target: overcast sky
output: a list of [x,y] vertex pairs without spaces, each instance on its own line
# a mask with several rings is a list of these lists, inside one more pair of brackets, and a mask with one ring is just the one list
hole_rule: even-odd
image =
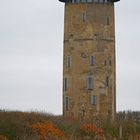
[[[20,110],[25,111],[35,110],[44,111],[56,114],[62,114],[62,78],[63,56],[63,48],[64,4],[59,2],[56,0],[0,0],[0,109]],[[140,0],[120,0],[122,1],[115,4],[116,20],[116,32],[117,66],[117,110],[140,110],[140,42]]]

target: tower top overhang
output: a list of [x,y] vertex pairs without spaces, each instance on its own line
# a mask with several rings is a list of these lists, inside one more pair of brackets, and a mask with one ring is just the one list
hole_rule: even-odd
[[120,1],[121,0],[59,0],[60,2],[69,3],[112,3]]

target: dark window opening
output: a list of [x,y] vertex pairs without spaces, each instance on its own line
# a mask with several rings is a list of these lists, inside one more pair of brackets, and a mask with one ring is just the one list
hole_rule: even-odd
[[92,67],[95,63],[95,59],[94,56],[90,56],[90,64]]
[[110,23],[109,18],[107,18],[107,20],[106,24],[109,25]]
[[67,78],[64,78],[64,79],[63,83],[64,81],[63,86],[63,90],[66,91],[67,91],[67,90],[68,86],[67,88],[68,84],[67,86],[68,82]]
[[107,61],[105,59],[104,64],[106,67],[107,65]]
[[109,64],[111,67],[112,63],[111,60],[109,60]]
[[71,56],[67,56],[67,67],[71,67]]
[[65,97],[65,109],[68,110],[69,110],[69,97]]
[[106,85],[108,88],[109,82],[109,77],[107,75],[106,80]]
[[87,88],[88,90],[92,90],[93,88],[93,78],[92,77],[88,77],[87,82]]
[[87,21],[86,20],[86,13],[83,13],[82,18],[83,22]]
[[91,103],[92,105],[96,105],[97,100],[96,102],[96,96],[94,95],[92,96],[91,97]]

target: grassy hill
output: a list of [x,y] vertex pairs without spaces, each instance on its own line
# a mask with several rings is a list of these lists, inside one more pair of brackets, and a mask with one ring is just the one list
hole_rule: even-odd
[[[70,140],[95,140],[93,139],[103,140],[103,138],[107,140],[112,140],[115,138],[119,140],[120,134],[120,126],[122,129],[122,140],[129,140],[130,137],[131,139],[132,140],[140,140],[140,112],[133,112],[129,111],[125,112],[121,112],[117,113],[117,120],[112,125],[110,122],[104,121],[100,122],[98,125],[94,125],[97,123],[90,122],[82,124],[76,120],[75,120],[71,118],[67,118],[60,116],[56,116],[45,113],[35,112],[28,112],[8,111],[0,110],[0,135],[2,136],[6,136],[8,140],[46,140],[63,140],[61,139]],[[1,138],[0,136],[0,140],[5,140]]]

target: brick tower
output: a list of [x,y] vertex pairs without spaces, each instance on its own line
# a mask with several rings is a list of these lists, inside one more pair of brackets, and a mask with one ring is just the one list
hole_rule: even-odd
[[64,54],[63,77],[63,112],[64,116],[67,116],[80,119],[91,120],[97,118],[107,119],[114,120],[116,111],[116,72],[115,65],[116,67],[115,56],[115,33],[114,10],[114,3],[120,0],[59,0],[65,3],[64,38]]

